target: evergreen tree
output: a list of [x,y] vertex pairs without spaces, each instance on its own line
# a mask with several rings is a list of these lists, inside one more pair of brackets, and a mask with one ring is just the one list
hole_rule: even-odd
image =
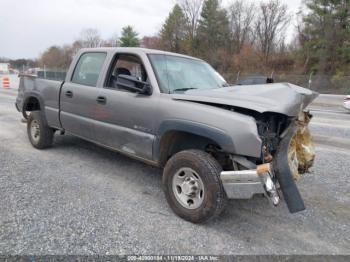
[[127,26],[122,29],[122,35],[120,39],[120,46],[123,47],[139,47],[140,45],[140,41],[138,37],[138,33],[134,30],[132,26]]
[[304,53],[306,57],[306,61],[310,61],[313,68],[314,69],[321,73],[332,74],[337,72],[340,73],[350,73],[350,0],[307,0],[306,4],[310,11],[303,18],[304,26],[300,31],[300,38]]
[[163,47],[166,50],[174,52],[181,52],[183,49],[183,45],[186,34],[186,20],[183,12],[180,6],[176,4],[170,13],[165,22],[161,30],[160,35]]
[[229,26],[229,22],[226,10],[222,9],[220,6],[219,0],[206,0],[204,1],[198,28],[197,39],[200,52],[204,54],[204,58],[206,59],[215,66],[219,62],[215,51],[217,50],[226,51],[229,45],[230,33]]

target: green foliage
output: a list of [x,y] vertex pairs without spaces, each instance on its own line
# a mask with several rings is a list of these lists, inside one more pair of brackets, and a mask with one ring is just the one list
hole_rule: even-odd
[[163,47],[166,50],[174,52],[180,52],[184,50],[184,43],[186,35],[186,20],[183,12],[180,6],[176,4],[165,21],[160,33],[160,36]]
[[218,0],[206,0],[204,1],[198,28],[197,39],[199,47],[199,50],[204,57],[210,62],[214,64],[218,62],[214,50],[220,50],[227,49],[229,45],[230,32],[229,27],[229,22],[226,10],[222,9]]
[[302,44],[303,51],[306,56],[314,62],[309,66],[316,68],[319,73],[333,74],[338,70],[350,63],[350,13],[349,0],[307,0],[306,5],[310,11],[303,17],[304,27],[301,33],[303,41]]
[[122,29],[122,35],[120,39],[120,46],[123,47],[139,47],[140,45],[140,41],[138,37],[138,33],[134,30],[132,26],[131,27],[130,25],[123,28]]
[[199,21],[198,34],[198,38],[202,41],[206,48],[216,48],[219,46],[223,46],[227,45],[227,41],[230,34],[228,24],[229,24],[227,15],[226,10],[222,9],[221,8],[218,0],[205,0],[204,2],[200,20]]

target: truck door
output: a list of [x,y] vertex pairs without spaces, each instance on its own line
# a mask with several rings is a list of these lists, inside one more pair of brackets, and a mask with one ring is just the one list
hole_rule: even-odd
[[132,156],[148,160],[152,160],[152,149],[154,138],[154,112],[156,104],[156,100],[155,96],[142,94],[123,89],[117,84],[116,80],[119,74],[134,76],[143,81],[148,81],[148,77],[141,60],[138,56],[130,54],[118,54],[113,60],[109,71],[107,74],[105,84],[103,88],[99,89],[99,98],[104,99],[97,108],[100,113],[96,118],[95,127],[96,138],[99,143],[117,150]]
[[81,55],[76,65],[73,73],[71,79],[65,82],[62,88],[60,98],[60,120],[63,127],[67,132],[89,140],[95,140],[95,136],[93,120],[98,112],[98,103],[97,99],[98,95],[98,88],[99,90],[98,84],[100,73],[105,61],[107,53],[101,52],[86,52]]

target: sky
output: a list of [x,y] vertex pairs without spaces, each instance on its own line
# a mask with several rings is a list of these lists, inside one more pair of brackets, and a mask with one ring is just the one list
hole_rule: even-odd
[[[36,58],[50,46],[67,44],[71,43],[77,39],[83,29],[90,28],[95,28],[99,30],[102,38],[107,39],[116,34],[120,35],[121,28],[127,25],[133,25],[141,37],[147,35],[155,35],[160,29],[162,24],[177,0],[19,0],[15,1],[11,0],[0,0],[0,57],[5,57],[13,59],[24,58]],[[293,14],[297,12],[302,0],[282,0],[280,1],[288,5]],[[293,24],[291,24],[288,33],[288,37],[291,37],[293,30]],[[231,0],[223,0],[223,5],[227,5]],[[260,1],[249,0],[255,2]]]

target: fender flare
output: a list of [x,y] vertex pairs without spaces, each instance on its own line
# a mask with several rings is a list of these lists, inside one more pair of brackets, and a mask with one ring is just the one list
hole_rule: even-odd
[[235,151],[233,141],[231,137],[226,133],[222,130],[218,128],[209,126],[202,123],[184,120],[175,119],[173,120],[166,120],[161,123],[158,130],[156,139],[153,150],[154,152],[154,159],[159,161],[160,157],[160,147],[162,137],[169,131],[177,131],[184,132],[204,137],[212,140],[218,144],[223,151],[230,153],[234,153]]
[[45,116],[45,104],[43,100],[39,94],[38,96],[38,93],[30,91],[31,92],[26,92],[23,99],[23,104],[21,110],[22,114],[25,119],[28,117],[25,110],[24,109],[27,105],[29,98],[33,97],[37,99],[39,101],[39,105],[42,112]]

